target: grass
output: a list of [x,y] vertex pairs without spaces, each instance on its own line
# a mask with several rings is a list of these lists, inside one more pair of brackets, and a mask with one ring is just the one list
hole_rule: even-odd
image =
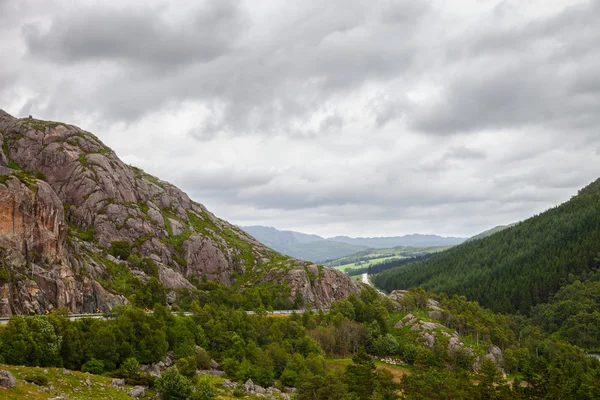
[[[130,399],[128,395],[131,386],[121,389],[111,387],[111,378],[69,370],[70,374],[64,374],[61,368],[44,368],[0,365],[0,369],[7,370],[13,374],[17,381],[16,387],[9,389],[0,389],[0,398],[6,400],[47,399],[56,397],[62,394],[67,395],[70,400],[105,399],[121,400]],[[48,380],[48,386],[38,386],[32,383],[28,383],[24,379],[32,376],[45,376]],[[155,395],[154,390],[147,390],[145,395],[149,398]],[[88,378],[91,384],[89,388],[85,383]]]
[[447,249],[453,246],[412,247],[408,246],[397,246],[399,247],[366,250],[326,262],[325,265],[344,271],[349,268],[365,268],[384,261],[396,258],[401,259],[439,252]]
[[[411,368],[408,366],[391,365],[374,359],[377,369],[381,369],[388,370],[393,376],[395,381],[399,382],[402,376],[406,375],[411,373]],[[326,362],[329,368],[334,369],[338,368],[342,368],[352,364],[352,358],[327,358]]]
[[343,272],[348,268],[363,268],[368,267],[373,264],[377,263],[394,258],[405,258],[407,257],[397,256],[393,255],[395,256],[387,256],[379,258],[374,258],[372,259],[368,262],[358,262],[350,263],[342,265],[335,266],[334,268],[339,270]]

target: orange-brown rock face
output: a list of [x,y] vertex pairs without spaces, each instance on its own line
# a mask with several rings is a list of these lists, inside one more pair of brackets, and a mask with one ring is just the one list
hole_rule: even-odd
[[66,234],[66,228],[63,205],[51,188],[47,183],[39,181],[31,188],[15,177],[10,177],[4,184],[0,184],[0,248],[8,248],[16,251],[24,257],[24,261],[33,261],[42,260],[51,264],[60,263],[65,254],[64,245]]

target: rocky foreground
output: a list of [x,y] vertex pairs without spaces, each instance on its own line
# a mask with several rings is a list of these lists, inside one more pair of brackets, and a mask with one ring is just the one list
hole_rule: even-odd
[[96,308],[106,310],[129,301],[119,290],[113,277],[129,274],[143,281],[150,279],[150,273],[142,268],[136,269],[106,252],[113,244],[125,242],[130,249],[144,259],[151,259],[157,268],[157,276],[169,291],[169,302],[175,304],[179,289],[195,289],[190,281],[206,279],[241,287],[266,282],[285,283],[291,288],[291,296],[317,307],[323,307],[360,290],[361,285],[339,271],[286,257],[266,247],[238,228],[216,217],[202,205],[193,201],[178,188],[121,161],[116,154],[92,134],[72,125],[29,118],[17,119],[0,109],[0,138],[3,144],[0,154],[0,285],[0,317],[15,314],[35,314],[63,306],[72,312],[93,312]]

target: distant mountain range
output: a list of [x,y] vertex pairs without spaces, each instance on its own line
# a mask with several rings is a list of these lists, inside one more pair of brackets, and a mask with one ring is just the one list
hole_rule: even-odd
[[420,247],[441,246],[450,246],[460,244],[466,241],[469,238],[453,237],[443,237],[436,235],[411,234],[409,235],[390,237],[363,237],[353,238],[345,236],[338,236],[330,238],[327,240],[355,245],[364,246],[372,248],[390,248],[400,246]]
[[433,235],[421,235],[417,234],[393,237],[359,238],[353,238],[345,236],[339,236],[331,238],[324,238],[320,236],[285,230],[283,231],[272,227],[256,226],[241,226],[243,230],[264,244],[275,250],[293,257],[315,262],[321,262],[342,257],[372,248],[385,248],[401,246],[426,247],[433,246],[451,246],[464,242],[468,238],[444,237]]

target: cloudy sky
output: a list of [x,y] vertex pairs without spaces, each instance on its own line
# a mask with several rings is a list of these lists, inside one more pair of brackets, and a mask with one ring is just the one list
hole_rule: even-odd
[[413,0],[193,1],[118,1],[0,0],[0,107],[13,115],[70,122],[94,132],[126,161],[179,186],[222,218],[241,225],[259,224],[323,235],[375,236],[426,233],[468,236],[496,225],[522,220],[568,199],[580,188],[600,176],[600,0],[584,1]]

